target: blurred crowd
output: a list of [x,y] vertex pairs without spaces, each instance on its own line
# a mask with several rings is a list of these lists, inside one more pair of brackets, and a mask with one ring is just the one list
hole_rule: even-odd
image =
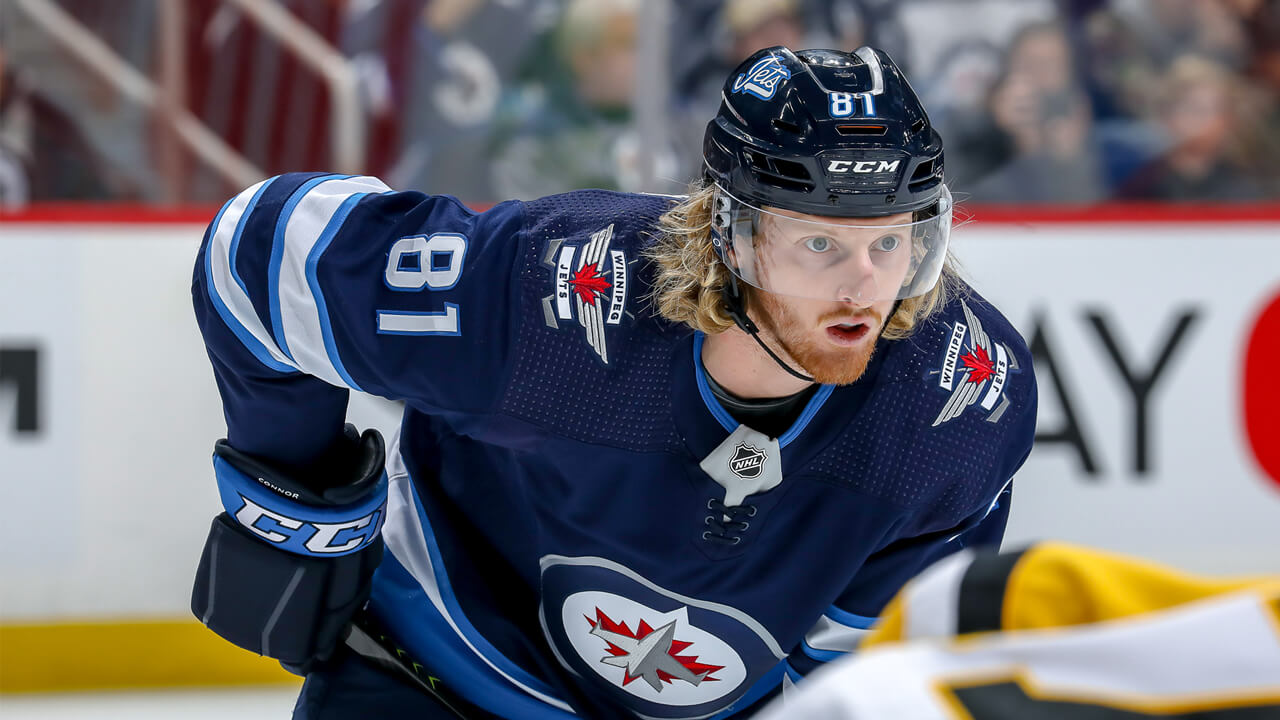
[[[678,193],[698,173],[701,137],[728,72],[754,50],[767,46],[855,48],[866,43],[888,50],[911,79],[946,142],[947,176],[957,196],[971,203],[1085,206],[1108,201],[1219,203],[1274,202],[1280,188],[1280,0],[678,0],[265,0],[286,9],[348,62],[358,78],[360,110],[367,126],[361,171],[377,174],[394,186],[456,195],[469,203],[534,197],[582,186]],[[332,170],[333,111],[326,82],[230,0],[187,0],[181,5],[179,53],[159,53],[158,0],[5,0],[0,3],[0,205],[50,201],[217,202],[237,186],[185,148],[175,157],[170,114],[137,106],[30,17],[29,4],[53,4],[85,26],[143,75],[180,92],[176,101],[264,175],[297,169]],[[644,110],[656,108],[661,122],[644,125]]]

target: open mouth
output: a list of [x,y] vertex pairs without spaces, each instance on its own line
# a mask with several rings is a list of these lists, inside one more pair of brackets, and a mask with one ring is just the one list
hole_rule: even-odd
[[840,323],[827,326],[826,330],[828,338],[833,342],[839,345],[852,345],[862,340],[870,331],[870,326],[863,322],[854,322],[850,323]]

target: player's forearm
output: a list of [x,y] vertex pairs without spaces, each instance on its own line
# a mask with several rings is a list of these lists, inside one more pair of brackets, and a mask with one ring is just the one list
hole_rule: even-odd
[[[231,446],[296,473],[298,477],[313,477],[315,470],[333,466],[333,450],[342,433],[348,392],[302,372],[270,329],[272,312],[266,263],[271,254],[262,233],[246,232],[253,209],[239,205],[248,191],[233,198],[211,223],[195,260],[192,288],[193,312],[207,351],[222,401]],[[229,227],[238,231],[226,238]]]

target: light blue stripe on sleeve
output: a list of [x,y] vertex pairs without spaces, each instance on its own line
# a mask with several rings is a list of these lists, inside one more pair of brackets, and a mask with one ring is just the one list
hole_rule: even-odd
[[279,282],[280,268],[284,250],[284,236],[287,223],[297,205],[310,190],[321,183],[329,180],[350,178],[350,175],[326,175],[309,180],[298,187],[283,206],[275,227],[268,270],[268,295],[273,334],[283,353],[292,358],[282,326],[279,293]]
[[308,256],[306,264],[306,278],[313,295],[319,318],[325,350],[333,367],[347,386],[358,391],[363,391],[346,370],[340,358],[333,335],[331,320],[317,274],[317,266],[320,259],[356,204],[369,193],[356,193],[344,200],[335,213]]
[[318,279],[317,265],[323,252],[337,236],[359,196],[390,191],[388,187],[375,178],[331,176],[300,189],[290,207],[284,210],[277,229],[279,260],[274,275],[277,279],[274,297],[278,307],[273,316],[279,318],[280,334],[289,350],[289,357],[300,369],[335,386],[359,389],[341,362],[333,339],[332,328]]
[[[373,597],[381,613],[422,619],[409,624],[401,640],[409,650],[437,647],[436,658],[447,663],[449,671],[465,685],[467,676],[476,690],[487,688],[486,695],[469,697],[474,702],[505,717],[560,717],[573,712],[571,706],[558,698],[554,689],[500,653],[470,622],[454,594],[426,512],[415,492],[396,437],[389,446],[387,467],[390,483],[387,510],[387,555],[378,571],[384,582],[375,582]],[[511,690],[516,690],[515,696],[522,709],[498,708],[496,704],[506,704],[501,696],[512,696]],[[407,582],[399,583],[395,580],[396,568],[406,576]],[[403,589],[395,590],[395,584],[403,584]]]
[[869,633],[869,629],[878,618],[853,614],[831,605],[806,634],[801,645],[802,652],[808,657],[821,662],[827,662],[856,651],[862,640]]

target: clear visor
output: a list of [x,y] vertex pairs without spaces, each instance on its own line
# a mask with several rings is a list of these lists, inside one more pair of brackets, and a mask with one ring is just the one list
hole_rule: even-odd
[[936,205],[925,211],[907,212],[881,218],[839,218],[808,215],[777,209],[756,207],[741,201],[717,185],[714,203],[713,228],[722,260],[738,278],[754,287],[775,294],[806,298],[862,303],[904,299],[925,294],[937,284],[947,251],[952,220],[952,198],[945,185]]

